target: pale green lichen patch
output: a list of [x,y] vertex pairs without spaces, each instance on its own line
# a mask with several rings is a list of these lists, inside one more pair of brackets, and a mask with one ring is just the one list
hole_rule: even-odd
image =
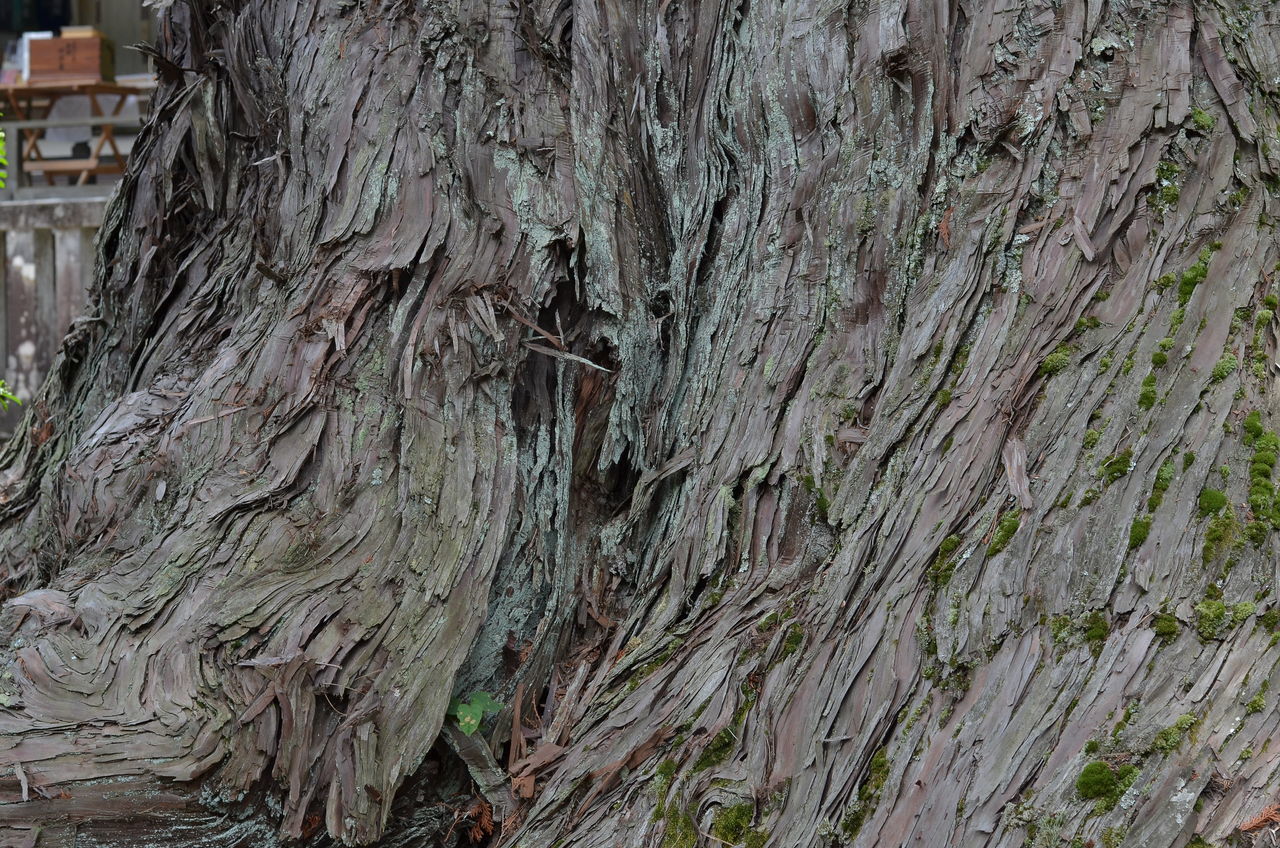
[[1159,731],[1153,739],[1148,749],[1149,753],[1169,754],[1177,750],[1197,725],[1200,720],[1193,714],[1183,714],[1173,724]]
[[1195,606],[1196,622],[1196,630],[1203,640],[1208,641],[1218,638],[1246,621],[1254,614],[1256,607],[1252,602],[1240,602],[1229,606],[1219,598],[1207,597]]
[[1211,383],[1221,382],[1237,370],[1239,366],[1239,360],[1232,354],[1228,353],[1223,355],[1214,366],[1211,372]]

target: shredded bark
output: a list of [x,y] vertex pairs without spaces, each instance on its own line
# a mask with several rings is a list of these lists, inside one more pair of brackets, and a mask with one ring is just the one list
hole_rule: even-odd
[[[1280,6],[1117,3],[638,3],[181,0],[161,14],[162,84],[100,235],[90,317],[65,342],[19,432],[0,454],[0,562],[5,580],[0,723],[0,842],[45,845],[426,844],[690,846],[711,839],[773,845],[1044,844],[1073,839],[1157,847],[1223,839],[1275,797],[1278,726],[1276,500],[1276,181],[1280,173]],[[483,690],[507,706],[469,737],[448,714],[450,701]],[[1087,797],[1077,781],[1097,761],[1115,782]],[[1224,792],[1206,790],[1216,767],[1232,780]]]

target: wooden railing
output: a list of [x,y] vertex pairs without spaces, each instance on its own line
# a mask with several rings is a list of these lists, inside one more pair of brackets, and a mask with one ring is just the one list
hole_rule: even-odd
[[123,172],[126,161],[123,155],[116,159],[118,149],[105,157],[101,152],[86,158],[27,158],[26,153],[27,144],[19,143],[28,133],[41,132],[47,129],[85,127],[140,128],[141,120],[135,116],[90,118],[0,120],[0,125],[8,142],[8,179],[6,188],[11,198],[20,190],[34,185],[33,174],[39,174],[47,177],[64,174],[75,177],[75,184],[84,185],[89,176]]
[[[81,315],[94,264],[94,239],[107,202],[105,197],[20,199],[0,203],[0,272],[0,376],[21,399],[28,402],[38,390],[72,321]],[[15,407],[0,415],[0,435],[8,435],[21,417],[22,409]]]
[[[140,113],[145,110],[149,89],[98,81],[97,83],[0,85],[4,115],[3,124],[7,141],[9,184],[14,192],[20,193],[34,182],[31,177],[39,175],[49,187],[55,185],[55,177],[66,176],[73,185],[83,186],[99,175],[118,174],[124,171],[127,155],[118,143],[117,128],[140,128],[142,120],[140,114],[122,115],[126,103],[135,102]],[[47,130],[85,127],[86,156],[59,157],[49,156]],[[89,114],[60,117],[53,112],[58,103],[75,103]]]

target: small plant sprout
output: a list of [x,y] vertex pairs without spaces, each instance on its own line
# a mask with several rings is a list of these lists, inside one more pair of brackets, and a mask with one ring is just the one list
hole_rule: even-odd
[[466,702],[454,697],[449,706],[448,714],[456,719],[460,730],[466,735],[471,736],[479,727],[481,722],[486,714],[496,713],[502,708],[502,704],[493,699],[487,692],[475,691]]

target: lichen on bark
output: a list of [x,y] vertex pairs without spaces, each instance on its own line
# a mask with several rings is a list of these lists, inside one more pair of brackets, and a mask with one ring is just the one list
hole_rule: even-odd
[[[1243,699],[1277,680],[1274,434],[1277,429],[1275,296],[1280,12],[1239,4],[777,4],[180,0],[164,11],[160,50],[172,60],[100,237],[91,319],[78,324],[0,465],[0,560],[8,571],[0,746],[5,764],[3,838],[63,844],[408,843],[470,832],[504,846],[691,845],[713,831],[783,845],[1025,844],[1030,834],[1154,847],[1223,839],[1273,801],[1275,711]],[[483,689],[506,706],[472,738],[445,725],[449,701]],[[1086,767],[1115,781],[1100,795],[1077,784]]]

